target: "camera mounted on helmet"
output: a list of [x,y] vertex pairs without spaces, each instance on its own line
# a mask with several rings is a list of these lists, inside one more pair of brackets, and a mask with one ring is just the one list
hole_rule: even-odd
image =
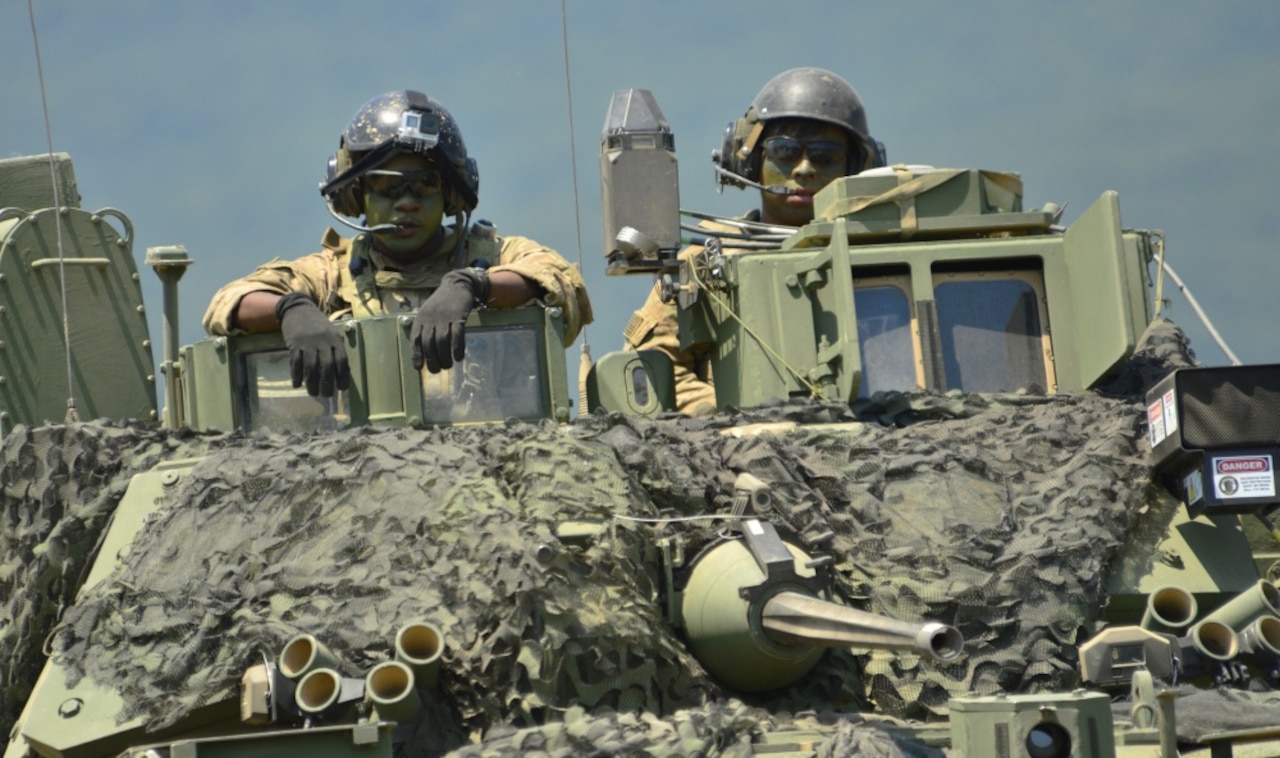
[[438,113],[414,111],[407,111],[401,114],[401,122],[395,140],[397,145],[411,145],[414,152],[422,152],[438,145],[442,121]]
[[401,90],[380,95],[368,101],[358,109],[341,137],[338,151],[329,158],[325,180],[319,188],[333,214],[357,218],[364,214],[362,178],[367,172],[377,169],[396,155],[408,153],[427,156],[443,175],[447,189],[445,212],[450,215],[469,214],[478,204],[478,167],[475,160],[468,156],[460,130],[449,111],[440,103],[420,92],[412,90]]
[[743,116],[727,125],[720,148],[712,152],[717,188],[727,185],[743,188],[753,186],[770,192],[774,189],[760,186],[763,138],[769,122],[784,119],[805,119],[834,124],[850,137],[846,175],[887,164],[884,145],[870,136],[864,106],[858,94],[848,82],[832,72],[817,68],[795,68],[776,75],[760,90]]

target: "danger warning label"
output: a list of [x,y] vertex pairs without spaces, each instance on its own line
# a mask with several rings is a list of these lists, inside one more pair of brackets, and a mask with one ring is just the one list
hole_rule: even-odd
[[1213,458],[1211,463],[1214,490],[1219,499],[1275,497],[1276,489],[1272,455],[1239,455],[1235,456]]

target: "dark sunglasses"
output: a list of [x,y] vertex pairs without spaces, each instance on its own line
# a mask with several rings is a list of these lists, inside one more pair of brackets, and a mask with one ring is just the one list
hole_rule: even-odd
[[785,136],[774,136],[763,140],[762,147],[764,156],[772,162],[791,165],[799,163],[803,154],[807,153],[810,163],[816,168],[822,169],[847,164],[847,149],[838,143],[824,140],[804,141]]
[[410,172],[382,171],[375,170],[364,173],[362,180],[367,190],[384,198],[395,199],[410,194],[418,198],[425,198],[438,195],[442,188],[442,178],[439,172],[434,170],[426,170]]

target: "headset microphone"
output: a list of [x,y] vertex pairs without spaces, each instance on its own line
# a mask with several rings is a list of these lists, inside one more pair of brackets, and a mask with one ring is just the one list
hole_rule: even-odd
[[[753,181],[739,174],[735,173],[717,164],[713,166],[716,173],[724,176],[731,177],[735,182],[739,182],[743,185],[752,187],[771,194],[787,196],[800,194],[799,190],[779,185],[764,185]],[[724,184],[720,181],[719,186]]]
[[[395,231],[403,227],[397,224],[382,224],[366,227],[348,220],[335,211],[330,198],[325,196],[325,208],[335,220],[344,225],[358,231],[371,234],[378,234]],[[455,247],[455,255],[458,259],[458,265],[461,266],[462,257],[465,252],[466,234],[459,234]],[[469,229],[469,213],[465,210],[455,217],[455,228]]]
[[327,196],[325,202],[326,208],[332,217],[340,223],[355,230],[366,233],[378,234],[395,231],[402,226],[395,224],[381,224],[369,227],[363,226],[350,221],[337,213],[333,207],[331,202]]

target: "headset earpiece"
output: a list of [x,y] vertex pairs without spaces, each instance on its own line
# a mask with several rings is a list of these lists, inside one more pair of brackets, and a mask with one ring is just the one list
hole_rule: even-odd
[[[455,216],[465,212],[472,212],[478,203],[479,178],[478,171],[478,164],[474,158],[468,157],[465,163],[465,175],[455,177],[467,188],[465,192],[452,181],[446,182],[446,204],[445,211],[446,215]],[[435,162],[446,176],[456,176],[450,163],[445,156],[441,155]]]
[[[355,218],[364,215],[361,182],[357,179],[327,193],[326,196],[335,212],[348,217]],[[350,152],[341,145],[339,149],[328,161],[326,175],[326,184],[331,182],[351,167],[352,163]]]
[[[713,152],[713,160],[717,166],[726,171],[752,181],[758,181],[759,169],[759,156],[755,149],[764,126],[757,118],[753,106],[743,117],[729,123],[725,128],[720,149]],[[718,173],[718,181],[722,184],[727,184],[741,188],[749,186],[727,175]]]
[[[735,122],[729,122],[724,129],[721,147],[717,150],[713,150],[712,159],[715,166],[724,171],[736,173],[733,167],[735,162],[734,158],[737,148],[735,141]],[[725,173],[716,172],[717,188],[727,185],[743,188],[746,186]]]

